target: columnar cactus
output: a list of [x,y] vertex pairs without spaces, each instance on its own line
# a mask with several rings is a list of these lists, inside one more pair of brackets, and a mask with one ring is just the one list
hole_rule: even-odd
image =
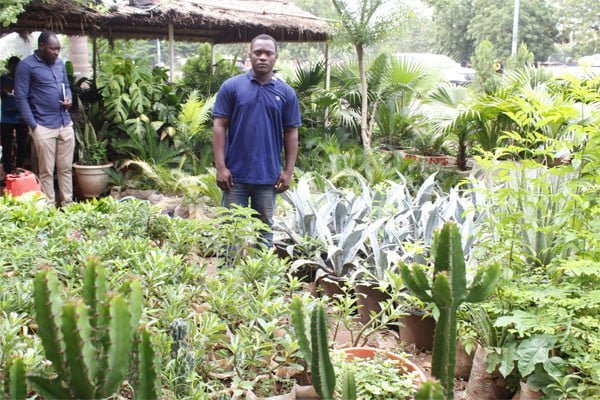
[[440,380],[445,390],[446,398],[453,399],[455,363],[456,359],[457,329],[456,312],[459,306],[465,302],[473,303],[482,301],[491,292],[500,276],[501,271],[498,265],[478,270],[469,289],[467,285],[465,262],[461,245],[461,238],[456,224],[448,221],[436,237],[435,246],[435,262],[432,282],[429,281],[422,267],[415,265],[411,269],[404,264],[401,269],[402,277],[407,288],[423,301],[436,303],[440,313],[435,330],[432,365],[432,375]]
[[[292,321],[299,345],[306,362],[310,367],[312,377],[313,385],[316,391],[323,400],[332,400],[335,391],[336,379],[335,372],[330,359],[326,315],[322,305],[318,305],[311,314],[310,341],[308,340],[302,301],[296,297],[292,301]],[[356,399],[356,387],[354,376],[349,372],[344,378],[342,390],[342,400],[351,400]]]
[[[63,302],[59,294],[59,284],[55,272],[48,269],[40,271],[35,277],[34,286],[34,305],[38,330],[47,359],[51,361],[57,376],[53,378],[30,376],[28,380],[36,391],[48,399],[93,399],[110,397],[119,389],[128,372],[136,331],[142,311],[142,295],[140,283],[136,281],[130,283],[127,298],[121,294],[110,294],[106,292],[105,269],[97,262],[93,260],[87,264],[84,276],[83,300],[76,299]],[[143,393],[145,399],[157,398],[153,360],[154,356],[147,332],[142,331],[139,347],[139,387]]]

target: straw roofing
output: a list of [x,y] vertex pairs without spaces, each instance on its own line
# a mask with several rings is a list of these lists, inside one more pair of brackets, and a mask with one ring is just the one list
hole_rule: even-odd
[[110,3],[106,2],[107,10],[99,11],[65,0],[50,0],[46,2],[34,0],[27,7],[16,24],[0,29],[1,34],[12,32],[28,33],[37,30],[51,29],[58,33],[73,35],[94,35],[117,39],[148,38],[165,38],[168,34],[168,25],[173,23],[175,40],[190,41],[204,41],[216,43],[226,43],[247,42],[257,35],[263,33],[268,33],[280,41],[323,41],[327,39],[326,25],[324,21],[286,1],[270,0],[251,1],[247,0],[130,0],[126,3],[122,0],[114,0]]

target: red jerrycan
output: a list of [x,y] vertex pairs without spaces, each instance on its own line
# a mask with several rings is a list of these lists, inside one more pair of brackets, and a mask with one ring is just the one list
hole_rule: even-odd
[[17,197],[25,193],[35,191],[40,192],[41,190],[39,178],[32,172],[28,170],[17,168],[13,174],[8,174],[6,175],[4,192],[13,196],[13,197]]

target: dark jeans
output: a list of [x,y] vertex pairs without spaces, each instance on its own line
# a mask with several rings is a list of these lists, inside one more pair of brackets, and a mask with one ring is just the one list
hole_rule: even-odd
[[[2,161],[4,172],[8,174],[14,171],[15,168],[21,168],[24,166],[24,162],[27,149],[26,150],[27,142],[27,131],[25,125],[19,124],[1,123],[0,128],[2,144]],[[16,150],[13,156],[13,149],[14,143],[13,136],[13,132],[16,132]]]
[[273,225],[273,217],[275,206],[276,193],[274,185],[262,185],[244,184],[236,183],[230,192],[223,192],[222,206],[229,208],[233,204],[245,207],[249,206],[253,209],[258,212],[260,220],[269,226],[269,230],[260,233],[263,242],[268,248],[272,248],[273,237],[273,233],[271,229]]

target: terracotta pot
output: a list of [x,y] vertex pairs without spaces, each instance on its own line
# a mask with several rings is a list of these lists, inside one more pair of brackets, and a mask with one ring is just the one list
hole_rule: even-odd
[[259,397],[255,395],[252,391],[248,390],[245,394],[245,398],[249,400],[319,400],[320,398],[316,392],[313,386],[303,386],[295,385],[289,393],[275,396],[263,397]]
[[320,292],[326,294],[328,297],[333,298],[337,295],[343,296],[345,294],[343,289],[348,283],[348,279],[344,277],[340,277],[333,275],[329,274],[324,276],[317,280],[318,286]]
[[354,286],[354,290],[357,304],[359,307],[358,311],[360,318],[360,320],[364,325],[371,321],[371,317],[372,313],[378,314],[381,310],[380,303],[389,299],[390,295],[387,293],[377,289],[378,284],[366,282],[358,283]]
[[455,376],[462,379],[466,380],[469,378],[473,363],[475,352],[473,351],[468,355],[461,341],[459,340],[457,344],[456,357]]
[[397,361],[410,372],[416,372],[417,377],[416,382],[418,386],[425,382],[427,378],[423,370],[408,359],[397,354],[374,348],[366,347],[352,347],[338,350],[345,353],[346,359],[350,360],[354,358],[369,359],[374,358],[376,354],[382,354],[391,359]]
[[486,361],[488,352],[485,348],[478,346],[473,359],[473,364],[467,385],[465,400],[502,400],[512,398],[512,393],[505,388],[505,381],[497,370],[490,374],[487,372]]
[[401,318],[399,328],[398,326],[400,340],[406,344],[413,345],[417,348],[423,350],[432,350],[435,327],[436,326],[435,319],[431,316],[425,316],[425,313],[420,311],[408,311],[408,315]]
[[537,400],[541,398],[542,398],[543,394],[542,392],[534,390],[529,387],[526,382],[520,382],[520,389],[518,393],[513,397],[513,400]]
[[449,166],[455,164],[456,162],[455,158],[451,156],[445,155],[427,155],[415,154],[411,152],[403,151],[399,151],[402,155],[403,159],[409,159],[413,160],[427,164],[432,164],[444,166]]

